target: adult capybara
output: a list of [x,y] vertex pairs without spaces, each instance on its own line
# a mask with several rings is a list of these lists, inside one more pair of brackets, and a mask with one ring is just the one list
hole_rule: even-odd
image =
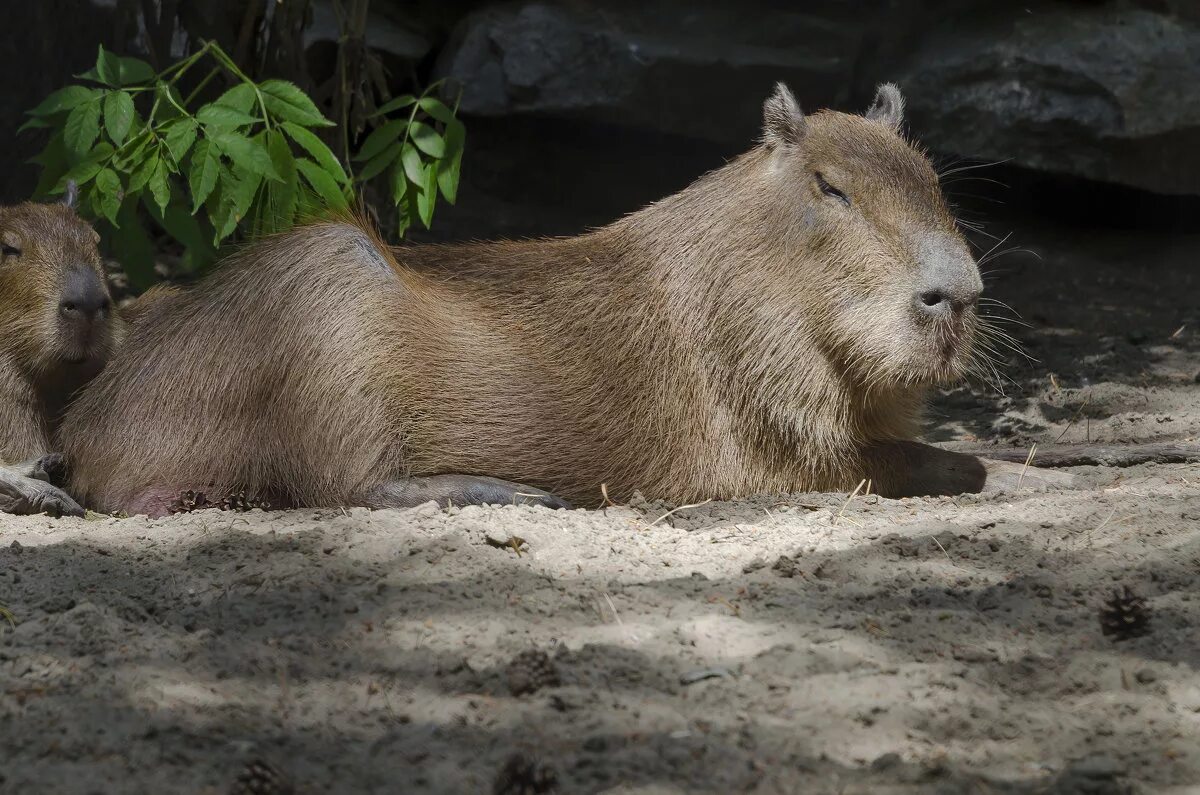
[[826,110],[805,116],[782,84],[766,102],[761,144],[678,193],[594,232],[568,238],[386,249],[366,228],[347,220],[317,223],[251,245],[195,288],[157,303],[137,325],[123,350],[71,408],[61,431],[75,493],[103,510],[162,513],[181,490],[257,491],[278,504],[404,506],[430,499],[458,503],[533,500],[599,502],[602,483],[615,500],[635,491],[674,501],[820,489],[848,489],[867,477],[884,496],[980,490],[992,465],[913,442],[928,388],[960,378],[974,366],[981,278],[925,156],[902,137],[903,100],[895,86],[883,85],[865,117]]

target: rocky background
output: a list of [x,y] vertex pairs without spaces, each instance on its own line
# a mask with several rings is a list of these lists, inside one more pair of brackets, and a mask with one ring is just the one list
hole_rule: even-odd
[[[1073,213],[1091,221],[1195,227],[1200,209],[1200,4],[1190,0],[1034,0],[1017,4],[974,0],[829,0],[824,2],[681,0],[545,0],[541,2],[466,2],[462,0],[374,0],[369,38],[399,88],[449,75],[460,82],[469,135],[462,201],[439,215],[434,234],[445,237],[570,233],[608,220],[680,187],[748,146],[757,134],[760,104],[775,80],[787,80],[806,108],[864,109],[878,81],[895,81],[908,97],[910,130],[940,158],[999,163],[987,175],[1011,186],[1003,200],[1053,214]],[[93,62],[97,41],[125,53],[145,49],[148,36],[120,22],[122,0],[43,0],[37,3],[10,3],[0,35],[0,68],[6,77],[0,139],[6,141],[0,182],[5,202],[28,196],[36,171],[24,163],[42,144],[36,131],[15,135],[24,111]],[[328,73],[337,29],[331,0],[316,0],[299,59],[315,84]],[[245,0],[181,4],[207,33],[233,48]],[[997,186],[980,184],[990,198]]]

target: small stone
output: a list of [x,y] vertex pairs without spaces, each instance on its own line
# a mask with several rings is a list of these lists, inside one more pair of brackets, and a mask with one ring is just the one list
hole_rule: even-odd
[[1157,681],[1157,675],[1154,670],[1147,668],[1141,668],[1135,674],[1136,681],[1142,684],[1148,684]]
[[793,558],[786,556],[780,556],[772,566],[772,570],[782,577],[791,578],[799,572],[796,562]]
[[756,557],[742,567],[742,572],[748,574],[761,569],[765,568],[767,564],[764,558],[760,557]]
[[902,757],[897,752],[890,752],[877,757],[870,765],[871,769],[878,771],[888,770],[896,767],[902,763]]

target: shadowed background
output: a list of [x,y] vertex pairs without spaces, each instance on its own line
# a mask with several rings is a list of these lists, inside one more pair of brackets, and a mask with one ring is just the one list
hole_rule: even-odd
[[[760,104],[775,80],[787,80],[805,108],[864,109],[878,81],[896,81],[907,95],[910,131],[942,161],[1001,162],[983,172],[1010,187],[979,181],[956,193],[967,206],[975,194],[1056,219],[1145,228],[1195,228],[1200,211],[1200,6],[1189,0],[1079,0],[998,4],[984,0],[838,0],[818,4],[660,0],[625,1],[491,2],[373,0],[366,43],[380,56],[397,93],[446,75],[459,80],[469,137],[459,206],[441,209],[429,237],[450,238],[575,233],[670,193],[749,146],[758,132]],[[10,4],[0,41],[0,66],[7,77],[0,135],[6,142],[0,184],[5,202],[28,197],[37,173],[25,162],[43,143],[37,131],[15,135],[24,111],[93,63],[97,42],[128,55],[182,47],[183,39],[139,26],[136,11],[154,0],[49,0]],[[308,22],[288,52],[272,54],[264,70],[316,89],[332,74],[338,31],[332,0],[289,0],[276,8],[291,8]],[[167,2],[162,6],[232,51],[245,44],[246,19],[265,3],[245,0]]]

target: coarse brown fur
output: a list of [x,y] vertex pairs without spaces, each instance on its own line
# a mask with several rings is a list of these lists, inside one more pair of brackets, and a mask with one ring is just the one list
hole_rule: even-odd
[[[123,351],[72,407],[61,430],[75,493],[101,509],[160,513],[180,489],[249,488],[297,505],[370,504],[378,487],[405,477],[465,473],[530,484],[588,505],[599,501],[601,485],[617,500],[635,491],[675,501],[818,489],[847,489],[868,476],[882,494],[935,493],[979,487],[978,470],[934,472],[913,443],[927,387],[959,377],[972,367],[979,277],[926,158],[899,134],[903,101],[893,87],[884,87],[867,117],[824,111],[805,117],[782,85],[766,105],[762,144],[680,192],[597,231],[571,238],[386,249],[362,224],[321,222],[251,245],[193,290],[161,300],[140,320]],[[914,302],[914,295],[940,295],[955,295],[954,311],[934,318]]]

